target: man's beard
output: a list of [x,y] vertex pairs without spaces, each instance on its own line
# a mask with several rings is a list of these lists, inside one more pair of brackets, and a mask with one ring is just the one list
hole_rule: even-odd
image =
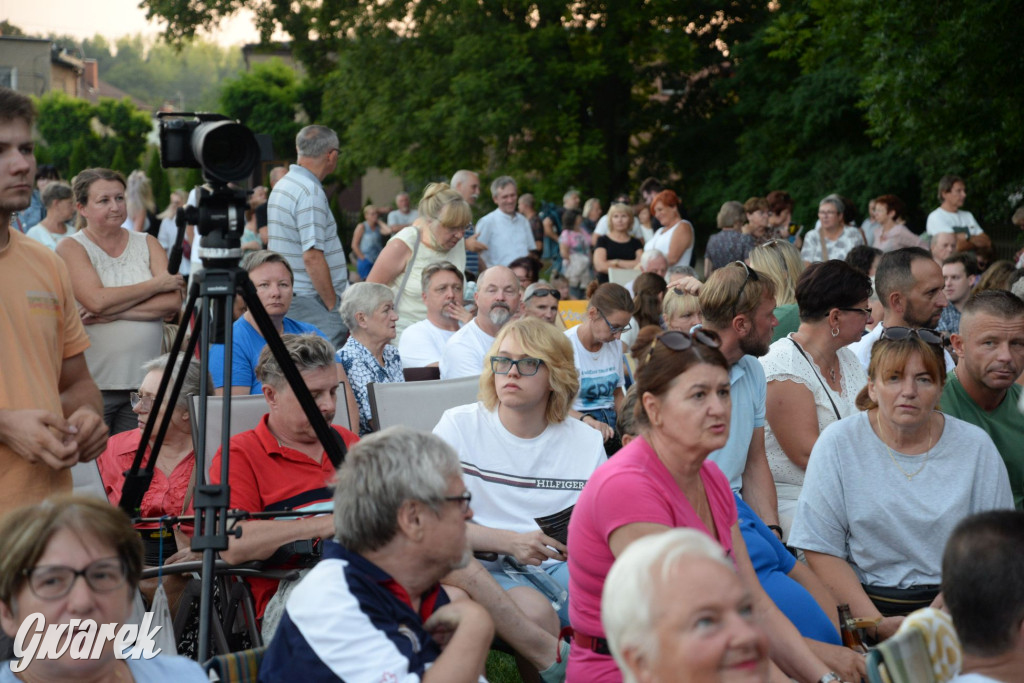
[[509,321],[511,317],[511,311],[506,305],[499,303],[495,303],[492,307],[488,314],[488,318],[493,325],[500,327]]
[[9,202],[0,201],[0,212],[5,212],[10,213],[22,211],[28,208],[31,204],[31,192],[22,199],[16,199],[8,201]]
[[747,335],[739,340],[739,345],[740,349],[744,354],[759,357],[766,355],[769,351],[770,347],[770,339],[766,341],[755,336],[754,329]]

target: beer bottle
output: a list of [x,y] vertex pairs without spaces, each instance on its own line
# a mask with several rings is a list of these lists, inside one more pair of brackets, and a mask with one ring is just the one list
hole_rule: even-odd
[[848,648],[860,653],[865,653],[868,651],[861,638],[852,616],[849,604],[845,603],[838,605],[838,612],[840,629],[843,645]]

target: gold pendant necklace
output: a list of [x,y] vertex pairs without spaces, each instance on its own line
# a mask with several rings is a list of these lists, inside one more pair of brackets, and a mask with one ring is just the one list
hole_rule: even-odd
[[906,478],[909,482],[923,470],[927,464],[930,456],[930,452],[934,444],[931,439],[931,434],[932,430],[930,425],[931,415],[929,415],[929,420],[928,433],[929,437],[928,441],[929,445],[926,451],[923,463],[914,473],[908,473],[903,469],[895,458],[893,452],[887,443],[882,431],[880,419],[880,408],[876,414],[876,424],[878,428],[880,437],[893,463],[896,467]]

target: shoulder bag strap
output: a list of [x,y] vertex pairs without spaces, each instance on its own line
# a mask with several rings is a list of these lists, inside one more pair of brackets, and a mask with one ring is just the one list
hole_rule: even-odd
[[421,237],[421,233],[419,228],[415,228],[416,236],[415,244],[409,261],[406,267],[404,275],[395,297],[393,309],[397,311],[402,297],[404,293],[404,289],[412,272],[418,251],[420,247]]
[[826,243],[826,239],[824,235],[823,231],[820,227],[817,232],[818,232],[821,247],[822,257],[823,262],[827,262],[829,260],[828,256],[828,252]]
[[811,367],[812,371],[823,387],[836,415],[837,420],[841,420],[842,418],[834,401],[831,396],[831,393],[828,386],[824,382],[817,370],[814,364],[802,348],[792,337],[788,337],[788,338]]

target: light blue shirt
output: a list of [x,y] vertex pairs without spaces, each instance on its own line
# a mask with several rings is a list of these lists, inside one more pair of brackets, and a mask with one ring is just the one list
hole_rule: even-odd
[[742,486],[742,475],[746,464],[747,456],[754,430],[765,425],[766,399],[766,377],[762,366],[754,356],[745,355],[730,368],[731,398],[732,405],[729,438],[724,448],[712,452],[709,457],[715,462],[729,480],[731,488],[738,494]]

